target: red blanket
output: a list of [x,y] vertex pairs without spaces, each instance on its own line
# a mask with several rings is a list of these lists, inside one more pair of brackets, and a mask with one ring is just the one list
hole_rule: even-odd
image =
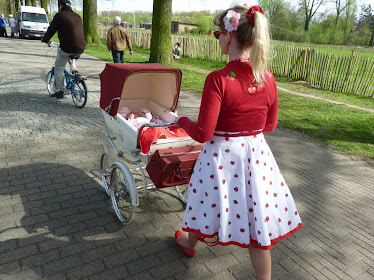
[[169,126],[169,129],[168,129],[161,127],[150,127],[146,130],[142,130],[139,138],[141,149],[142,154],[147,154],[149,153],[151,144],[153,144],[157,143],[158,139],[185,137],[188,137],[188,135],[184,129],[176,126]]

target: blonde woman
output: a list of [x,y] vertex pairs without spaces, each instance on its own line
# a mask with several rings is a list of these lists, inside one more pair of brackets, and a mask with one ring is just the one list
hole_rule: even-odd
[[210,245],[235,245],[248,249],[258,279],[271,279],[271,258],[270,249],[279,241],[293,234],[303,226],[290,191],[264,138],[264,133],[272,132],[276,127],[278,115],[278,97],[274,77],[266,67],[270,57],[269,50],[270,38],[267,20],[261,7],[257,6],[250,7],[238,5],[223,12],[214,18],[214,22],[220,29],[213,34],[219,41],[222,54],[229,55],[229,62],[223,69],[213,72],[206,78],[198,120],[196,124],[186,117],[177,117],[176,122],[194,139],[205,144],[196,163],[189,185],[187,206],[182,226],[183,231],[188,232],[187,236],[181,231],[176,232],[175,239],[178,246],[191,258],[196,254],[195,247],[200,240]]

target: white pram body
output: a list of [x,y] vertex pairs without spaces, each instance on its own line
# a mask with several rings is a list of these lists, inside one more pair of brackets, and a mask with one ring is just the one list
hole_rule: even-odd
[[[110,136],[108,131],[103,132],[103,141],[104,153],[101,158],[101,170],[103,184],[109,196],[111,196],[114,208],[119,219],[126,224],[132,221],[135,213],[134,207],[138,205],[138,196],[144,196],[149,185],[147,181],[147,175],[144,170],[155,150],[200,145],[186,134],[182,137],[159,138],[150,145],[149,150],[146,154],[142,153],[140,142],[141,133],[147,126],[149,130],[155,127],[169,127],[174,125],[174,120],[177,115],[176,110],[179,98],[182,74],[179,69],[165,67],[159,64],[119,64],[109,63],[100,75],[101,85],[101,92],[100,105],[106,124],[114,136]],[[139,112],[145,107],[154,115],[156,115],[165,122],[145,124],[138,130],[123,116],[119,113],[125,106],[133,112]],[[181,185],[177,190],[178,196],[186,202],[187,187]],[[119,159],[115,161],[109,150],[112,145]],[[142,179],[140,184],[136,182],[134,172]],[[122,149],[118,149],[114,142],[118,143]]]

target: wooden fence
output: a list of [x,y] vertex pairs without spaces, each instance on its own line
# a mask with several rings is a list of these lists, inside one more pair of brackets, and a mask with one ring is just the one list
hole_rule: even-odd
[[[293,80],[302,80],[313,86],[330,91],[352,93],[367,97],[374,97],[374,58],[355,56],[353,51],[351,56],[345,56],[322,52],[311,49],[294,46],[275,44],[273,46],[273,58],[269,68],[274,75],[287,77]],[[172,45],[180,41],[183,56],[194,58],[201,58],[210,60],[227,62],[229,57],[221,55],[218,40],[212,40],[204,38],[196,38],[176,36],[172,36]],[[146,49],[150,49],[151,33],[149,32],[129,31],[133,45]],[[98,31],[102,38],[106,38],[106,30],[102,29]]]
[[345,56],[322,52],[312,49],[308,49],[286,46],[275,46],[275,55],[272,61],[270,68],[275,75],[285,76],[294,80],[302,80],[313,86],[329,91],[353,93],[363,96],[374,97],[374,58],[355,56],[353,51],[351,56]]

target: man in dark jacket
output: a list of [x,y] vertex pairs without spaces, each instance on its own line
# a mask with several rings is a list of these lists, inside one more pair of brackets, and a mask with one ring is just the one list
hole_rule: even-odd
[[[73,12],[70,0],[59,0],[61,11],[56,14],[42,40],[44,42],[48,44],[52,36],[58,31],[58,37],[60,41],[60,47],[57,53],[54,69],[55,75],[54,86],[56,92],[50,96],[52,97],[63,98],[64,80],[64,69],[71,55],[78,55],[82,54],[86,46],[86,43],[84,37],[83,24],[79,15]],[[76,72],[75,62],[73,59],[71,67],[73,72]]]

